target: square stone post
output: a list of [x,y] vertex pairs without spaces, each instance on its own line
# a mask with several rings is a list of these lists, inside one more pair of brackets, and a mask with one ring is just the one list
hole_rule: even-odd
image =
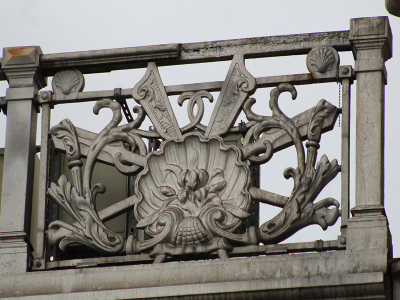
[[39,68],[40,47],[32,47],[6,48],[3,51],[2,68],[6,75],[9,85],[6,93],[7,109],[6,144],[4,161],[0,223],[0,274],[25,272],[27,268],[27,261],[30,250],[30,244],[29,240],[33,182],[34,162],[36,150],[37,108],[35,101],[38,90],[46,85],[46,80],[41,74]]
[[374,249],[383,255],[376,257],[375,266],[381,271],[386,272],[388,260],[391,254],[390,234],[384,208],[384,106],[385,102],[384,91],[386,80],[385,62],[392,56],[392,35],[387,17],[366,18],[352,19],[350,26],[350,41],[352,45],[355,61],[356,83],[356,146],[355,187],[355,207],[351,210],[353,217],[349,222],[349,231],[347,244],[349,250],[363,250]]

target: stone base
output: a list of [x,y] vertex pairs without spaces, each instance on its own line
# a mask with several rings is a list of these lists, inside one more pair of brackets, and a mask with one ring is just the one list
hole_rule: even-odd
[[2,276],[0,280],[0,297],[14,297],[32,299],[108,299],[123,298],[135,299],[146,298],[181,297],[189,299],[250,299],[302,299],[391,299],[390,272],[387,268],[388,250],[383,248],[376,249],[295,254],[237,258],[222,260],[195,261],[146,265],[115,266],[96,268],[38,271],[21,274]]
[[[27,266],[28,256],[30,254],[30,250],[29,246],[27,242],[26,234],[23,232],[13,232],[1,233],[0,231],[0,276],[6,274],[16,274],[20,273],[24,274],[27,270]],[[0,284],[0,290],[1,288],[1,282]]]

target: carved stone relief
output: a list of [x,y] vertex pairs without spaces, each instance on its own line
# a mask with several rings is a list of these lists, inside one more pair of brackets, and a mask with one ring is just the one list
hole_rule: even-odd
[[205,134],[206,136],[219,135],[226,133],[236,120],[241,110],[243,103],[248,97],[254,93],[256,85],[256,82],[254,78],[245,68],[243,55],[235,55],[229,70],[215,107],[210,121]]
[[133,97],[138,103],[142,105],[150,119],[151,119],[158,133],[165,139],[172,138],[178,138],[182,136],[181,132],[170,103],[163,84],[162,83],[158,70],[155,63],[149,63],[147,71],[142,79],[134,88],[132,93]]
[[307,55],[306,62],[307,68],[314,78],[322,77],[327,76],[336,76],[338,71],[339,61],[339,56],[337,52],[333,47],[324,46],[322,47],[313,48]]
[[136,253],[161,243],[153,252],[159,255],[209,252],[221,248],[225,250],[230,240],[244,244],[258,244],[257,229],[252,228],[244,234],[236,234],[235,231],[245,218],[249,217],[248,211],[251,203],[249,167],[242,161],[240,149],[233,146],[225,146],[220,138],[207,138],[197,133],[192,133],[184,136],[183,140],[166,141],[161,150],[149,155],[144,170],[140,174],[136,182],[136,192],[139,198],[134,210],[138,222],[137,228],[144,228],[153,239],[141,242],[133,241],[133,245],[126,245],[131,252]]
[[[236,246],[278,243],[307,225],[318,224],[324,229],[336,222],[339,216],[339,203],[331,197],[314,203],[319,193],[340,172],[337,160],[329,161],[325,155],[317,162],[317,154],[324,121],[334,122],[338,114],[337,108],[325,100],[321,100],[307,115],[308,131],[300,130],[295,121],[287,117],[279,107],[278,100],[281,93],[290,92],[294,100],[297,96],[296,89],[290,83],[281,84],[271,90],[269,105],[273,115],[265,116],[255,114],[251,109],[256,100],[248,97],[255,91],[256,81],[245,69],[243,55],[235,55],[208,126],[201,124],[204,111],[203,99],[213,100],[211,94],[204,90],[183,93],[178,100],[179,105],[188,100],[189,124],[180,128],[176,119],[155,63],[150,63],[143,78],[133,89],[132,96],[141,106],[133,108],[138,117],[127,125],[118,126],[122,119],[120,104],[108,98],[96,102],[94,109],[96,114],[103,108],[110,108],[114,114],[111,122],[97,135],[93,133],[91,139],[78,135],[85,131],[75,128],[69,120],[64,120],[50,131],[56,143],[64,143],[74,183],[67,182],[66,177],[61,175],[58,184],[52,183],[47,193],[76,220],[72,225],[59,221],[51,222],[47,233],[49,241],[63,249],[76,244],[83,244],[103,252],[134,254],[150,251],[150,255],[159,263],[172,256],[217,252],[220,257],[227,257],[230,250]],[[112,216],[133,207],[138,229],[144,230],[150,238],[140,239],[132,234],[126,241],[121,235],[111,232],[104,224],[101,216],[95,207],[96,194],[106,191],[103,184],[92,185],[91,178],[94,166],[103,151],[119,171],[125,174],[137,174],[135,185],[135,195],[124,200],[112,210]],[[251,186],[248,161],[259,164],[267,162],[275,154],[274,142],[268,138],[268,133],[282,130],[278,137],[283,136],[295,146],[297,158],[297,167],[285,169],[284,176],[293,179],[294,183],[290,196],[277,195]],[[270,204],[283,208],[275,217],[261,225],[259,229],[251,226],[245,230],[240,227],[249,216],[250,203],[254,200]],[[306,58],[311,67],[323,73],[335,68],[338,60],[328,47],[317,49]],[[220,136],[226,135],[243,109],[248,121],[243,128],[243,147],[225,145]],[[143,138],[160,137],[163,141],[161,149],[148,154]],[[147,131],[139,128],[147,115],[155,126],[156,132]],[[80,142],[84,138],[88,162],[82,171]],[[317,57],[326,57],[325,65],[319,61]],[[302,142],[306,137],[306,151]]]
[[60,250],[65,250],[67,246],[75,244],[83,244],[102,252],[119,252],[123,249],[125,240],[124,237],[109,230],[100,219],[95,209],[95,202],[97,194],[106,192],[104,184],[97,184],[91,187],[87,180],[87,173],[84,173],[85,179],[82,178],[82,164],[79,143],[78,143],[75,129],[70,121],[67,119],[51,129],[51,134],[56,137],[63,140],[67,150],[66,154],[69,162],[68,166],[71,170],[73,180],[73,184],[67,181],[66,177],[62,175],[57,184],[52,183],[47,193],[76,221],[72,225],[62,221],[54,221],[50,224],[47,232],[48,240],[53,244],[59,244]]
[[57,95],[72,96],[72,97],[76,96],[79,92],[83,91],[85,83],[84,78],[82,74],[79,70],[71,69],[73,70],[66,70],[60,71],[55,74],[53,78],[52,84],[53,92]]

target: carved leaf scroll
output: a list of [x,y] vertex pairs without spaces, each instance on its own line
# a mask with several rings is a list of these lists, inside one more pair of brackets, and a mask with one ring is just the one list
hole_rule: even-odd
[[[287,117],[278,106],[278,98],[281,93],[286,91],[292,94],[294,100],[297,95],[295,88],[289,84],[281,84],[276,88],[271,91],[270,106],[272,112],[272,116],[268,117],[259,116],[250,111],[250,107],[247,108],[247,114],[250,119],[258,122],[246,135],[245,140],[248,144],[251,139],[259,139],[262,133],[272,128],[280,128],[286,131],[293,141],[296,149],[298,165],[296,169],[291,168],[286,169],[284,173],[285,178],[293,178],[294,182],[294,188],[282,211],[274,218],[261,225],[259,234],[262,242],[266,244],[273,243],[277,243],[287,238],[302,228],[312,224],[319,224],[324,230],[329,226],[334,224],[339,216],[339,202],[332,198],[325,199],[315,204],[313,202],[323,188],[328,183],[336,176],[339,171],[339,167],[336,160],[330,162],[324,154],[315,167],[315,163],[321,135],[323,120],[334,112],[336,108],[325,100],[321,100],[314,109],[308,128],[307,157],[305,154],[300,133],[294,122]],[[269,159],[273,153],[271,149],[272,145],[270,142],[265,147]],[[262,194],[262,189],[258,192]]]
[[[93,141],[88,151],[85,169],[82,176],[82,165],[80,149],[78,138],[75,128],[69,120],[64,120],[58,125],[51,129],[52,139],[61,139],[64,143],[73,181],[73,186],[63,174],[57,184],[52,183],[48,191],[49,195],[72,217],[75,222],[71,224],[58,220],[51,223],[47,233],[49,241],[54,244],[59,243],[60,249],[65,250],[69,245],[83,244],[102,252],[114,253],[121,252],[125,245],[125,238],[121,235],[113,232],[104,225],[95,208],[95,203],[97,195],[105,192],[105,186],[101,184],[90,185],[92,174],[98,155],[106,145],[117,149],[114,153],[114,164],[120,172],[129,174],[138,170],[143,166],[143,155],[146,155],[146,146],[140,137],[128,131],[139,126],[143,120],[143,114],[139,113],[138,118],[133,122],[117,128],[122,119],[120,104],[109,99],[97,101],[93,110],[96,115],[103,108],[110,108],[113,112],[112,120]],[[129,144],[131,151],[127,150],[125,146]],[[136,149],[140,154],[133,153]]]
[[67,148],[67,157],[70,162],[68,166],[72,171],[73,186],[63,174],[59,179],[58,184],[52,183],[47,193],[74,219],[75,223],[71,224],[58,220],[49,224],[47,235],[49,242],[53,244],[59,244],[60,250],[65,250],[67,246],[79,244],[83,244],[103,252],[109,252],[114,253],[119,252],[123,249],[124,243],[124,237],[111,231],[103,224],[98,215],[95,208],[95,201],[97,194],[105,192],[105,187],[101,184],[94,185],[92,188],[82,182],[81,171],[82,163],[80,155],[79,145],[75,129],[70,120],[63,120],[60,125],[53,127],[51,131],[52,135],[62,138]]

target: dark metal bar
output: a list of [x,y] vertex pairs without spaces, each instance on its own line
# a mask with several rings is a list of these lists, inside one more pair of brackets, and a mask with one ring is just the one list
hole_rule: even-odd
[[[0,97],[0,112],[2,111],[6,116],[7,114],[7,103],[5,99],[5,97]],[[0,76],[1,78],[1,74],[0,72]]]
[[[259,201],[257,201],[253,199],[250,207],[249,212],[252,215],[248,218],[247,223],[248,227],[253,226],[257,228],[259,227],[259,215],[260,205]],[[252,163],[250,164],[251,180],[251,184],[253,187],[260,188],[260,166]]]
[[[51,140],[50,144],[49,155],[49,180],[48,187],[52,181],[56,184],[61,174],[62,164],[62,157],[61,153],[56,152],[54,144]],[[45,229],[50,223],[59,219],[59,206],[51,197],[47,197],[46,216],[47,216]],[[57,245],[50,245],[46,240],[45,251],[45,258],[46,262],[49,262],[57,260],[58,253],[57,249]]]
[[118,88],[114,89],[114,98],[121,106],[123,112],[128,123],[131,122],[133,122],[133,118],[128,106],[125,98],[121,97],[122,90],[121,88]]

